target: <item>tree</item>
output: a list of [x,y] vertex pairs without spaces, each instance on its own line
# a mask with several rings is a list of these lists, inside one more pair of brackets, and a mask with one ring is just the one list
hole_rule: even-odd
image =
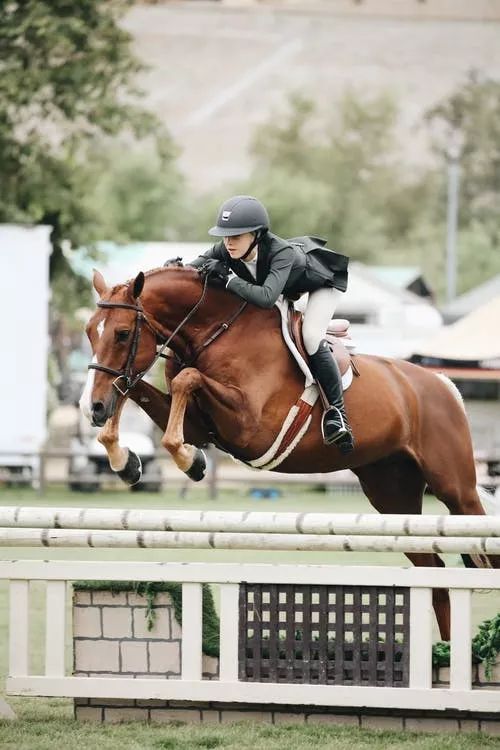
[[[427,113],[427,119],[432,129],[434,150],[444,167],[448,159],[450,148],[456,148],[462,173],[461,196],[461,222],[468,225],[472,220],[490,221],[493,216],[498,217],[500,213],[500,82],[482,78],[472,71],[464,83]],[[499,241],[500,222],[496,221],[489,226],[493,230],[492,239]]]
[[[482,77],[471,71],[464,83],[430,110],[426,117],[432,133],[434,150],[441,166],[441,170],[445,174],[451,150],[455,150],[460,164],[460,176],[459,214],[460,230],[458,239],[459,287],[463,291],[495,274],[500,273],[500,82]],[[441,199],[444,212],[445,198],[444,192]]]
[[500,83],[470,79],[441,102],[424,118],[422,125],[430,127],[434,138],[435,163],[427,163],[419,170],[407,161],[395,132],[398,116],[396,103],[385,94],[367,98],[348,92],[337,102],[328,123],[318,117],[314,103],[300,96],[291,97],[287,114],[272,119],[257,130],[253,144],[254,167],[249,179],[226,187],[221,192],[202,203],[202,211],[195,224],[195,238],[206,238],[206,229],[213,221],[218,204],[229,194],[238,192],[255,194],[268,205],[274,231],[282,236],[310,233],[326,236],[331,246],[364,263],[418,265],[428,277],[439,297],[445,290],[446,195],[446,138],[452,130],[458,131],[463,146],[460,206],[462,224],[458,240],[459,290],[463,291],[500,271],[499,235],[500,159]]
[[[394,101],[387,95],[364,98],[348,91],[335,106],[327,122],[320,120],[312,101],[296,95],[290,98],[288,113],[265,124],[256,133],[253,144],[254,168],[248,180],[227,188],[225,192],[248,192],[258,195],[269,207],[274,231],[283,236],[308,233],[322,235],[328,238],[331,246],[359,260],[378,263],[390,260],[391,253],[397,253],[407,240],[422,212],[432,211],[433,203],[430,196],[435,192],[434,178],[426,173],[416,174],[404,166],[395,132],[398,111]],[[210,217],[205,211],[200,226],[207,226],[215,210],[214,202],[210,201]]]
[[[103,148],[96,148],[96,141],[122,136],[128,148],[138,139],[145,140],[172,188],[174,152],[170,139],[154,117],[137,104],[140,93],[135,83],[136,74],[144,68],[131,52],[129,34],[118,25],[118,19],[130,3],[123,0],[30,0],[14,1],[0,4],[0,221],[19,221],[50,224],[53,228],[52,239],[51,278],[71,273],[62,248],[63,239],[75,246],[91,243],[102,236],[103,226],[112,231],[102,209],[103,183],[109,179],[110,163],[103,156]],[[101,204],[91,198],[95,185],[101,185]],[[133,237],[133,227],[129,227],[128,235]]]
[[[44,223],[53,227],[50,271],[52,287],[51,334],[58,367],[64,379],[71,330],[81,331],[81,322],[74,318],[75,309],[90,300],[90,280],[79,277],[72,270],[67,258],[72,247],[88,246],[105,236],[124,239],[146,239],[148,224],[155,239],[161,237],[161,223],[169,218],[168,199],[178,199],[179,184],[175,163],[175,151],[169,136],[154,117],[139,105],[141,91],[136,87],[136,76],[144,67],[131,52],[131,37],[117,22],[130,3],[124,0],[11,0],[0,4],[0,222]],[[141,142],[141,156],[129,156],[138,146]],[[119,158],[115,160],[118,139],[122,143]],[[134,169],[137,182],[135,195],[132,174]]]
[[98,217],[100,239],[110,239],[119,243],[126,243],[132,241],[158,241],[177,238],[177,231],[185,212],[183,187],[185,183],[173,165],[174,153],[170,165],[158,159],[154,150],[142,148],[124,156],[123,149],[111,146],[99,149],[98,153],[93,154],[92,161],[101,165],[95,181],[95,186],[89,198],[92,212]]

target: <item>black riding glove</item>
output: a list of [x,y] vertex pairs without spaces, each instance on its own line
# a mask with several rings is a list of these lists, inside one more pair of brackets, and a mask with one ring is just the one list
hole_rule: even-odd
[[223,262],[213,258],[208,258],[205,262],[199,269],[200,274],[204,277],[208,277],[209,284],[212,286],[225,287],[229,276],[231,273],[231,269]]
[[171,266],[182,267],[183,265],[183,261],[182,257],[178,256],[175,258],[171,258],[165,261],[166,262],[162,265],[165,267]]

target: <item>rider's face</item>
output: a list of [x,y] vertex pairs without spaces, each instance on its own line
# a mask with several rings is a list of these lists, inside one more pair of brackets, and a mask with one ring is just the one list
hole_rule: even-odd
[[235,259],[239,259],[246,254],[250,246],[254,239],[254,233],[248,232],[243,234],[228,237],[224,237],[224,244],[231,258]]

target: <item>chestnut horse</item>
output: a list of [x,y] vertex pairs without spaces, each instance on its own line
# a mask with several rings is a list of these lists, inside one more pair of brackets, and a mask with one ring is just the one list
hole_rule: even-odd
[[[304,389],[304,378],[282,339],[279,310],[257,308],[226,291],[208,286],[191,267],[169,267],[142,273],[128,283],[109,288],[97,270],[92,281],[101,301],[86,328],[94,354],[81,406],[95,424],[104,428],[98,437],[107,450],[112,468],[131,484],[141,476],[137,457],[117,442],[120,410],[128,396],[138,403],[164,431],[162,442],[180,469],[196,480],[204,475],[205,461],[200,446],[212,443],[245,462],[263,455],[272,445],[290,409]],[[345,404],[355,441],[355,450],[347,454],[323,444],[320,426],[322,406],[316,403],[309,428],[290,456],[276,470],[291,473],[329,472],[347,468],[355,472],[369,501],[381,513],[421,514],[424,489],[427,484],[452,514],[484,514],[478,494],[471,439],[463,403],[452,382],[409,362],[375,356],[355,355],[358,374],[345,394]],[[182,365],[167,365],[170,398],[141,379],[156,358],[158,341],[169,347]],[[446,591],[434,589],[433,602],[442,638],[449,639],[449,599]],[[406,555],[416,565],[443,567],[444,563],[437,554],[414,553]],[[499,558],[490,561],[498,567]]]

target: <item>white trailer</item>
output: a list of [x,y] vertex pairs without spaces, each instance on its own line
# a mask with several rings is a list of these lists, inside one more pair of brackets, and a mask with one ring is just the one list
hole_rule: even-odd
[[52,227],[0,224],[0,297],[2,309],[2,320],[0,338],[0,395],[1,407],[0,430],[0,476],[18,475],[30,480],[38,464],[38,454],[46,438],[47,409],[47,364],[49,344],[48,327],[50,233]]

